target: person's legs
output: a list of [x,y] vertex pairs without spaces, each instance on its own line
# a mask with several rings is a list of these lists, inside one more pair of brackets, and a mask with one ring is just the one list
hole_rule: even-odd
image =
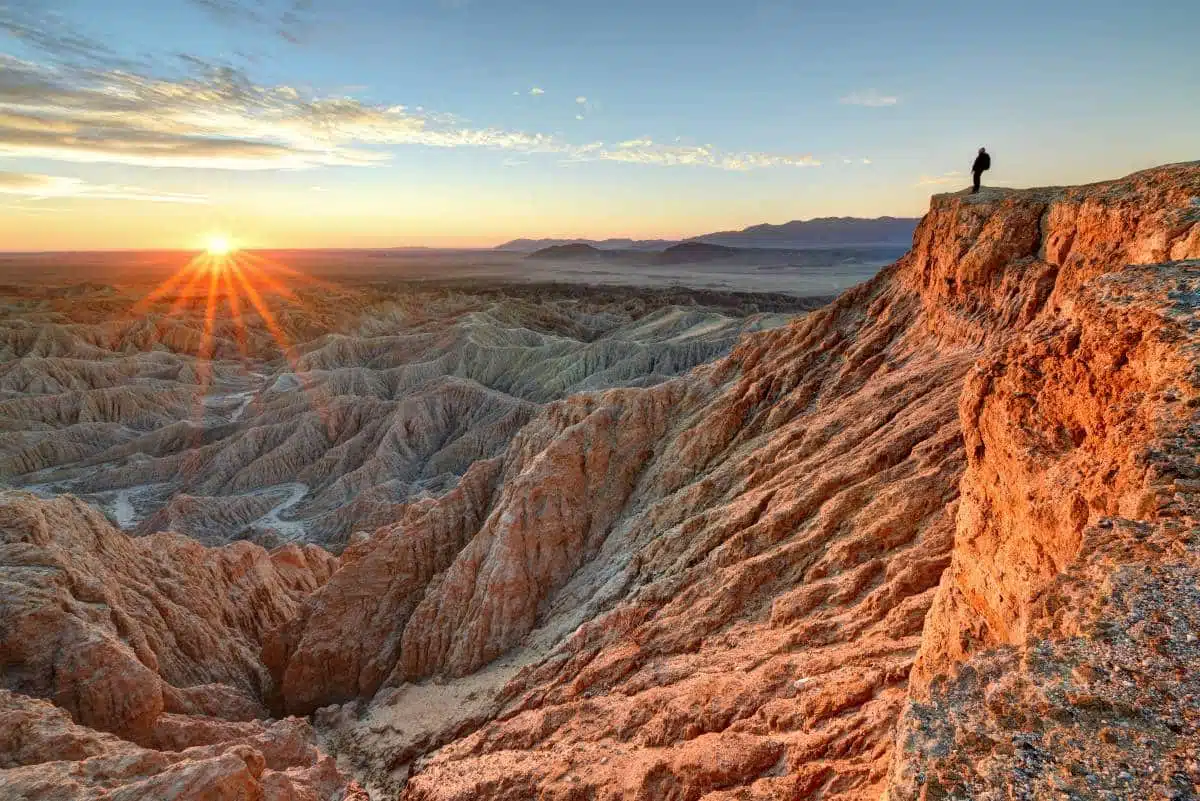
[[973,187],[972,194],[978,193],[981,185],[981,177],[982,173],[979,171],[973,171]]

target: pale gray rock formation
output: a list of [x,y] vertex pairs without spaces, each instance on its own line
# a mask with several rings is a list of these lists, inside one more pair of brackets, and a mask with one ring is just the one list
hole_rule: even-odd
[[[445,494],[474,462],[499,455],[543,404],[578,392],[620,386],[651,386],[726,353],[742,334],[780,324],[788,315],[749,312],[745,307],[670,306],[687,297],[686,291],[636,293],[605,290],[593,298],[580,289],[469,292],[432,288],[349,287],[301,290],[295,301],[275,300],[270,323],[242,302],[240,329],[230,307],[221,306],[210,337],[205,334],[206,297],[168,295],[142,312],[129,313],[137,292],[98,287],[66,298],[55,289],[28,290],[30,312],[0,322],[0,480],[49,496],[70,492],[102,508],[114,524],[141,534],[171,530],[213,545],[242,538],[265,543],[310,539],[339,549],[354,530],[372,530],[395,519],[403,502]],[[812,305],[772,296],[768,305]]]

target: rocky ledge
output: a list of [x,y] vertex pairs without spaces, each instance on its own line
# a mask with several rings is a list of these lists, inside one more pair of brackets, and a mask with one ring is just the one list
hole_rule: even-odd
[[[540,409],[501,456],[475,463],[451,493],[406,506],[396,523],[355,538],[338,563],[314,549],[263,550],[246,542],[212,550],[169,535],[130,540],[78,502],[3,496],[0,620],[6,722],[0,790],[13,797],[336,798],[354,775],[373,797],[415,801],[641,799],[1191,798],[1197,789],[1200,704],[1191,670],[1200,634],[1196,505],[1200,496],[1200,164],[1180,164],[1093,186],[937,196],[900,262],[789,327],[747,336],[729,356],[653,387],[579,394]],[[325,752],[337,755],[342,774],[317,750],[304,720],[266,717],[314,714]]]

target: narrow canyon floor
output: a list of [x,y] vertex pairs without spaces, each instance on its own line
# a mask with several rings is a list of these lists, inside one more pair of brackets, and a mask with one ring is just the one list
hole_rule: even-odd
[[0,474],[13,489],[0,494],[0,796],[18,798],[651,801],[1195,798],[1200,792],[1200,693],[1194,673],[1200,638],[1200,163],[1170,165],[1097,185],[935,196],[906,256],[828,303],[772,294],[682,300],[678,290],[301,287],[240,328],[196,293],[164,294],[137,316],[112,319],[131,299],[120,285],[6,289],[0,381]]

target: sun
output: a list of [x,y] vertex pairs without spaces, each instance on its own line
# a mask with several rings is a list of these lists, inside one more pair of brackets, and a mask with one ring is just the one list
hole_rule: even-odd
[[[214,363],[231,356],[219,350],[231,341],[247,365],[262,343],[257,331],[264,326],[295,375],[305,373],[293,357],[293,344],[275,310],[281,303],[302,305],[301,299],[293,289],[294,285],[333,289],[331,285],[285,265],[251,249],[242,249],[227,235],[212,232],[204,238],[204,247],[133,306],[132,313],[137,316],[158,312],[162,303],[171,303],[166,316],[194,314],[198,308],[203,308],[204,325],[196,351],[198,358],[195,375],[200,388],[199,397],[205,397],[214,379]],[[203,420],[203,403],[197,406],[197,420]],[[217,319],[226,313],[229,319]]]
[[214,256],[225,256],[231,253],[235,249],[233,244],[227,236],[221,235],[214,235],[208,238],[206,245],[207,254]]

